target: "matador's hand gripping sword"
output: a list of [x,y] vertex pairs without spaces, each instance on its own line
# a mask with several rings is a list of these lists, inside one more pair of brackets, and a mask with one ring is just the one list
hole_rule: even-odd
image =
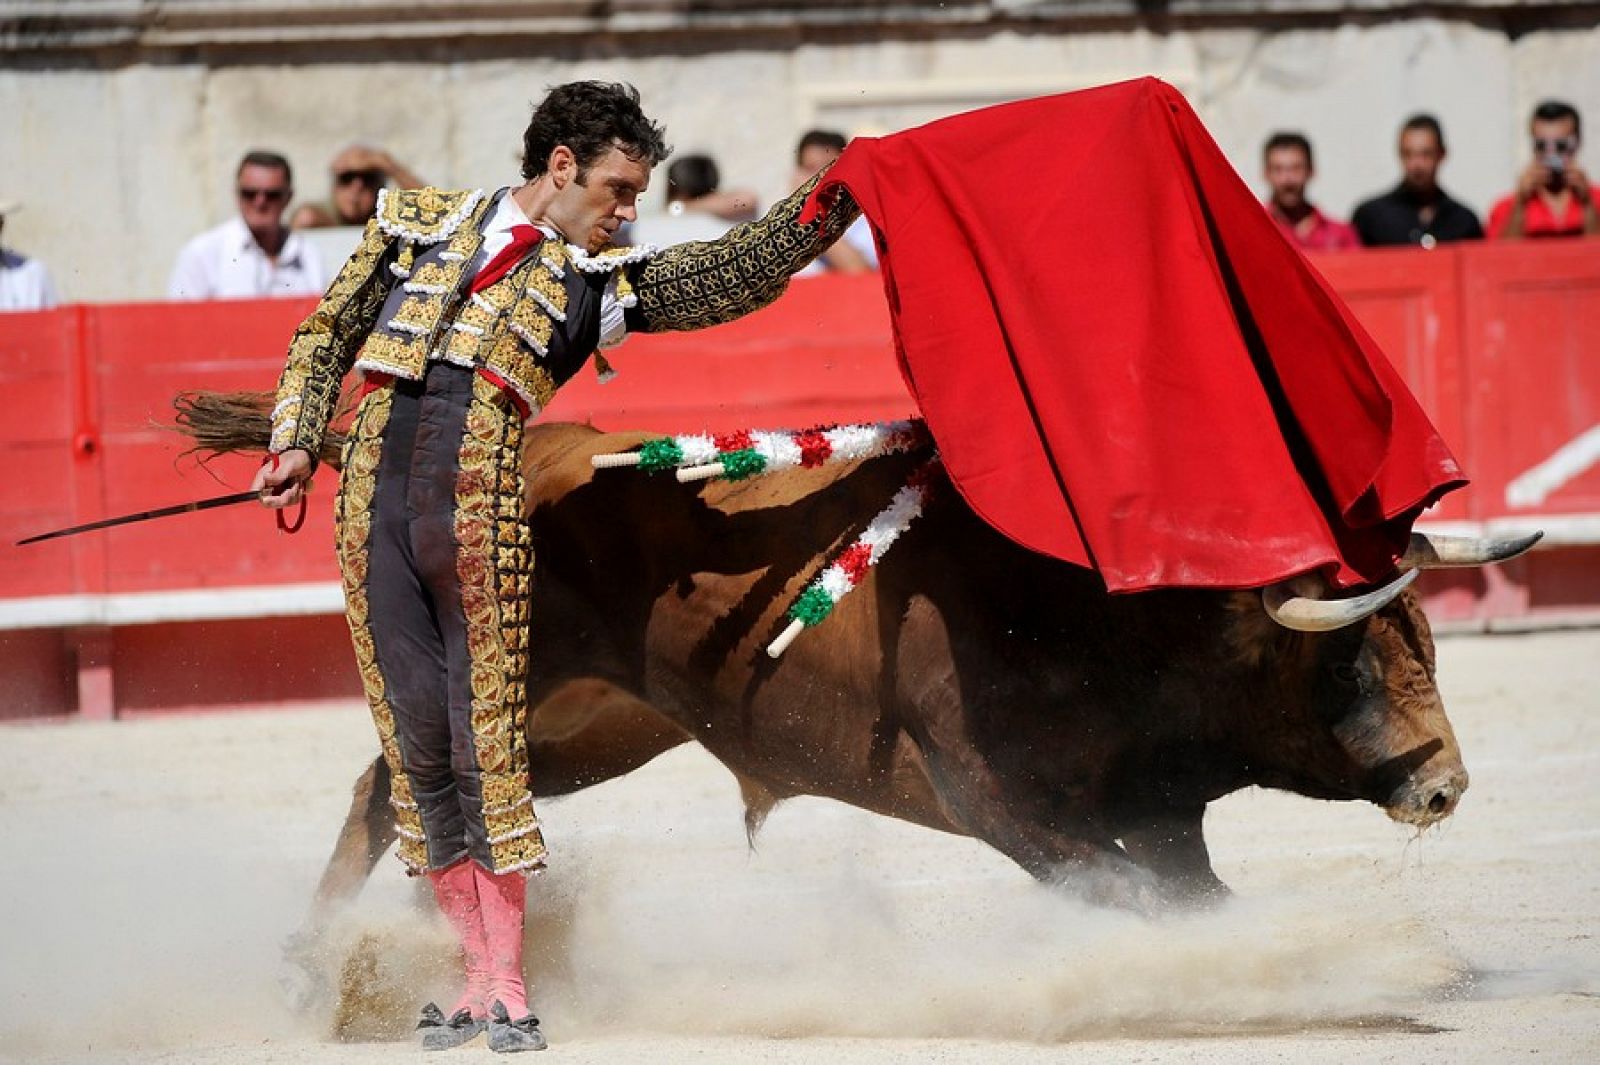
[[[17,541],[16,547],[76,534],[187,513],[195,512],[260,500],[261,494],[253,489],[86,523],[33,536]],[[286,521],[282,509],[275,513],[278,529],[285,533],[296,533],[304,523],[306,512],[306,497],[302,492],[297,513],[293,523]],[[268,457],[272,465],[277,466],[277,455]]]

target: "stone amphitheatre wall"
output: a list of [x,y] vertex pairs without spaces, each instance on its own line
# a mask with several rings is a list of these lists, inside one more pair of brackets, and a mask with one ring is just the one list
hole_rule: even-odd
[[[238,156],[254,146],[281,149],[297,166],[298,200],[322,198],[330,154],[353,140],[382,144],[436,185],[495,185],[512,180],[521,126],[545,86],[574,78],[626,79],[638,85],[680,150],[711,152],[729,183],[754,187],[768,200],[783,192],[797,134],[817,124],[854,132],[885,132],[971,107],[1147,74],[1162,76],[1187,93],[1240,171],[1257,184],[1259,142],[1275,128],[1303,129],[1319,153],[1314,198],[1337,213],[1394,182],[1393,133],[1406,115],[1424,109],[1440,115],[1450,142],[1444,184],[1480,212],[1507,187],[1525,155],[1524,118],[1539,98],[1563,96],[1600,124],[1600,3],[1352,0],[951,0],[811,0],[419,0],[0,0],[0,141],[7,149],[0,199],[21,199],[26,207],[6,222],[5,243],[49,262],[68,299],[98,301],[158,297],[179,244],[232,212],[231,177]],[[996,174],[996,192],[1027,204],[1028,176]],[[1600,172],[1600,144],[1587,152],[1590,172]]]

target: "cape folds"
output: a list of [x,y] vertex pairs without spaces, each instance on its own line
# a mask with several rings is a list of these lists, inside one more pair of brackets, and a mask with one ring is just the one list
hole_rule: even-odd
[[828,189],[845,185],[875,227],[901,367],[955,485],[980,517],[1028,548],[1098,570],[1112,592],[1171,586],[1254,587],[1320,568],[1342,588],[1389,578],[1418,513],[1464,481],[1458,465],[1396,372],[1333,291],[1279,232],[1178,92],[1148,79],[984,109],[889,137],[856,139],[814,192],[806,218],[826,210]]

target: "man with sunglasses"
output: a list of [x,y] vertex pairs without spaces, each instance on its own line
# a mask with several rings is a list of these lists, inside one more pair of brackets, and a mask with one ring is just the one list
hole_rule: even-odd
[[235,193],[239,213],[228,221],[191,239],[180,252],[167,287],[171,299],[255,298],[273,296],[319,295],[329,282],[318,254],[284,224],[283,216],[293,193],[291,166],[281,154],[255,150],[245,154],[236,172]]
[[1581,121],[1578,111],[1566,102],[1544,101],[1534,111],[1530,124],[1533,158],[1520,175],[1516,190],[1493,206],[1488,226],[1489,238],[1506,238],[1576,236],[1600,233],[1600,217],[1595,208],[1596,191],[1575,159],[1581,143]]

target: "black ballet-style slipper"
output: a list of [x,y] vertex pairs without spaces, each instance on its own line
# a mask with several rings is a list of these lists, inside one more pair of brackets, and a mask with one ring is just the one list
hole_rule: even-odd
[[475,1037],[487,1027],[485,1019],[473,1017],[468,1009],[462,1007],[447,1019],[436,1004],[430,1002],[422,1009],[416,1029],[421,1049],[428,1051],[445,1050],[461,1046]]
[[543,1050],[548,1045],[538,1027],[539,1021],[531,1012],[520,1019],[512,1020],[505,1006],[497,999],[490,1008],[488,1030],[488,1045],[492,1051],[504,1053]]

